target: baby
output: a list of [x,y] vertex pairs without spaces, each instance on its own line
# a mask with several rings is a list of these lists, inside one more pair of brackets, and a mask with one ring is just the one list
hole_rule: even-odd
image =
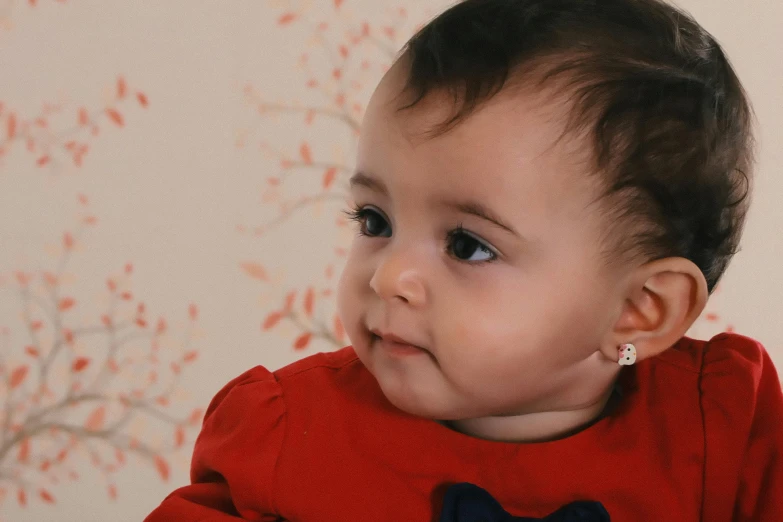
[[688,15],[658,0],[467,0],[453,6],[419,30],[375,90],[365,114],[348,212],[358,231],[338,286],[338,309],[352,346],[306,358],[272,373],[259,365],[228,383],[211,402],[193,454],[191,484],[170,494],[147,521],[435,522],[517,520],[771,522],[783,521],[783,396],[776,371],[762,345],[748,337],[725,333],[706,341],[685,337],[736,252],[747,210],[753,159],[752,112],[742,87],[719,44]]

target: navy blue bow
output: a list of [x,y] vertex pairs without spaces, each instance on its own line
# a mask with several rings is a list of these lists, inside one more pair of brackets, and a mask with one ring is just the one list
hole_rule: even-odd
[[610,522],[610,516],[601,503],[585,501],[570,503],[542,519],[525,517],[514,517],[510,514],[485,490],[475,485],[468,483],[459,483],[449,487],[445,494],[443,508],[439,522],[586,522]]

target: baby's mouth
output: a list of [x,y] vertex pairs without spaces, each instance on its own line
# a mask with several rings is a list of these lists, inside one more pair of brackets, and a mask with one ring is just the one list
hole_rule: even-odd
[[403,357],[430,354],[425,348],[412,344],[394,335],[389,335],[381,336],[371,331],[371,343],[381,349],[385,353],[394,357]]

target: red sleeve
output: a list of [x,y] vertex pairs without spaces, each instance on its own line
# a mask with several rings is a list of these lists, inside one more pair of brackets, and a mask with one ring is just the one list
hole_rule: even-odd
[[713,339],[706,348],[704,369],[702,375],[702,404],[704,416],[706,453],[705,472],[705,496],[703,520],[741,522],[783,522],[783,430],[780,423],[783,418],[783,394],[777,372],[766,350],[757,341],[737,335],[722,334]]
[[274,470],[283,442],[285,426],[285,408],[280,387],[273,374],[259,365],[229,382],[212,400],[206,412],[201,432],[196,441],[191,464],[191,484],[174,491],[146,518],[144,522],[158,522],[171,521],[226,522],[243,520],[262,521],[278,520],[274,504],[273,487]]

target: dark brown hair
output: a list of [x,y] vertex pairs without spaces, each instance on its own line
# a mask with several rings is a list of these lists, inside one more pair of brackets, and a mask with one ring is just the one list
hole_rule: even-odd
[[540,87],[554,79],[573,105],[567,129],[586,131],[594,146],[595,172],[601,173],[607,187],[601,199],[611,223],[605,238],[607,259],[657,259],[673,256],[689,258],[702,270],[711,293],[737,249],[747,210],[753,152],[752,111],[745,92],[718,42],[686,13],[659,0],[464,0],[442,13],[413,35],[400,56],[410,64],[404,92],[413,97],[400,110],[411,109],[433,90],[452,92],[456,101],[454,114],[435,129],[435,133],[446,132],[511,82],[528,82]]

